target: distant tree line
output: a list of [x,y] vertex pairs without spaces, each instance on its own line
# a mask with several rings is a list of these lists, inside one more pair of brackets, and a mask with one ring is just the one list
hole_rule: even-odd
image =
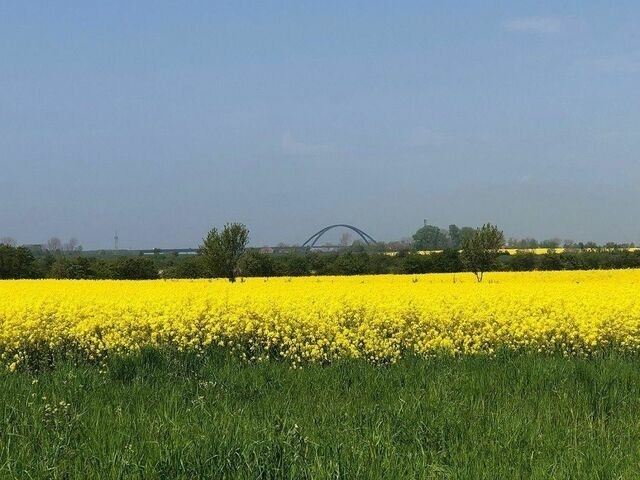
[[[452,273],[467,271],[460,251],[445,248],[442,252],[423,255],[409,251],[402,251],[393,256],[358,246],[331,253],[313,252],[276,255],[250,250],[241,257],[237,272],[238,277],[261,277],[323,275]],[[109,258],[70,256],[52,257],[47,255],[36,258],[29,250],[22,247],[0,246],[0,279],[17,278],[123,279],[188,278],[211,277],[202,255],[183,256],[161,255]],[[600,250],[591,251],[583,250],[545,253],[541,255],[525,252],[499,255],[495,264],[486,271],[576,270],[603,269],[640,268],[640,251],[612,250]]]
[[[422,251],[453,249],[461,249],[465,243],[475,234],[476,228],[466,226],[460,227],[454,224],[445,229],[434,225],[426,224],[418,229],[412,237],[412,241],[396,244],[395,247],[401,247]],[[609,249],[634,247],[634,243],[618,243],[610,242],[600,246],[594,241],[578,242],[568,239],[553,238],[540,240],[533,238],[510,238],[503,242],[505,247],[519,249],[553,248],[586,249],[609,248]]]
[[471,238],[477,229],[470,227],[459,227],[454,224],[450,225],[447,230],[434,225],[425,224],[424,226],[417,230],[413,236],[413,249],[421,251],[453,249],[461,249],[463,244]]
[[[326,275],[453,273],[471,271],[481,280],[483,271],[570,270],[640,268],[640,251],[625,250],[631,245],[606,244],[602,248],[591,242],[579,243],[555,239],[540,242],[530,239],[504,241],[502,234],[496,227],[487,224],[480,229],[452,225],[446,230],[427,224],[416,231],[413,239],[372,247],[357,243],[333,252],[291,250],[276,254],[262,252],[245,248],[248,240],[248,230],[242,224],[229,224],[220,230],[212,229],[204,239],[198,255],[161,254],[132,256],[87,255],[73,238],[65,244],[54,238],[42,249],[32,249],[18,245],[11,239],[3,238],[0,244],[0,279],[43,278],[74,279],[135,279],[223,277],[233,281],[238,277],[260,277]],[[499,252],[496,247],[502,243],[522,249],[514,253]],[[523,249],[548,248],[547,253],[539,255]],[[484,229],[487,235],[482,239],[476,234]],[[424,250],[440,250],[426,255],[419,252]],[[562,246],[564,251],[553,250]]]
[[105,259],[98,257],[72,256],[59,252],[44,251],[40,254],[35,254],[28,248],[21,246],[16,247],[3,244],[0,248],[0,279],[54,278],[59,279],[153,279],[160,278],[161,273],[156,262],[150,258],[140,256],[116,257]]

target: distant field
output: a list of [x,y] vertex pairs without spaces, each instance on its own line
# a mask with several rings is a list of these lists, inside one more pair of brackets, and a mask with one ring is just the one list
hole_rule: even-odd
[[148,346],[198,352],[213,346],[223,347],[250,360],[277,358],[294,365],[327,363],[346,358],[361,358],[377,364],[394,362],[406,355],[490,355],[502,351],[533,352],[557,352],[567,355],[584,355],[602,352],[637,353],[640,347],[640,270],[546,272],[490,273],[480,285],[471,274],[391,275],[339,277],[255,278],[233,284],[222,280],[172,281],[0,281],[0,360],[11,370],[67,357],[97,361],[112,353],[127,354]]

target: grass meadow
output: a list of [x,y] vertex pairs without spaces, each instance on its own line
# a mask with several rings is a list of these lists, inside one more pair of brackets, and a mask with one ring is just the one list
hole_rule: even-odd
[[53,369],[1,374],[0,478],[5,479],[208,479],[215,478],[254,479],[421,478],[447,479],[566,478],[611,479],[640,477],[640,375],[638,357],[611,354],[590,358],[512,354],[484,357],[404,358],[394,365],[376,366],[360,360],[343,360],[327,366],[309,365],[299,370],[282,361],[246,362],[227,352],[212,350],[201,356],[148,349],[133,357],[109,357],[104,365],[62,363]]

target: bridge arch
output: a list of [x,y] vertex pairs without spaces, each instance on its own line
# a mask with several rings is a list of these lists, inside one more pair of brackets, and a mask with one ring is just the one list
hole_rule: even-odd
[[365,232],[358,228],[354,226],[346,224],[335,224],[323,228],[310,237],[303,243],[302,247],[314,248],[319,239],[327,232],[335,228],[346,228],[358,234],[367,245],[371,245],[377,243],[372,237]]

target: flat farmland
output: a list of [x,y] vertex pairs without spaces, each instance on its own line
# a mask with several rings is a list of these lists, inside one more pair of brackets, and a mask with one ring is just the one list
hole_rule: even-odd
[[0,281],[0,346],[2,361],[0,400],[0,478],[183,478],[637,478],[640,437],[639,302],[637,298],[640,271],[609,271],[537,273],[491,273],[479,284],[471,274],[253,279],[231,283],[224,281]]
[[588,355],[600,352],[635,353],[640,347],[640,270],[619,270],[611,271],[492,273],[480,284],[471,274],[401,275],[337,277],[254,278],[232,283],[223,280],[139,281],[82,281],[30,280],[0,282],[0,359],[9,370],[68,357],[98,361],[109,355],[135,353],[146,347],[174,349],[183,352],[202,353],[211,347],[221,347],[237,353],[249,361],[280,359],[295,367],[311,363],[327,364],[342,358],[364,359],[375,364],[393,363],[404,356],[491,355],[500,352],[558,353],[565,355]]

